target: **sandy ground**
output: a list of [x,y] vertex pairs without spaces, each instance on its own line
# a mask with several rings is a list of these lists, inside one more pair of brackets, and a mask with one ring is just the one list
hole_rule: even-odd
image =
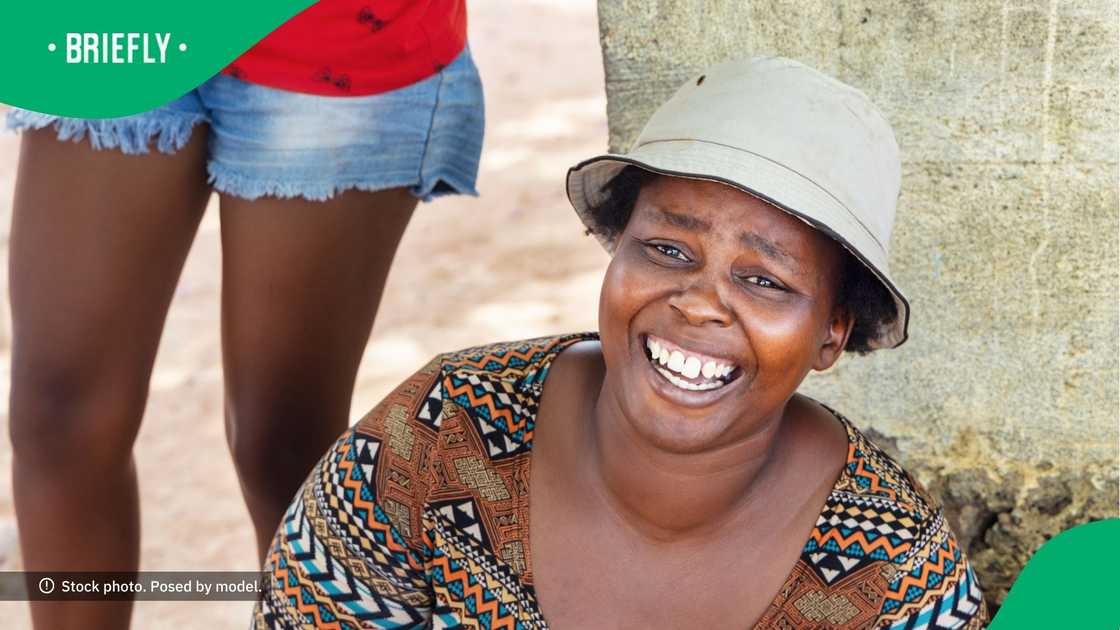
[[[487,127],[479,182],[480,198],[444,198],[420,207],[405,234],[359,374],[352,414],[355,420],[401,380],[437,352],[492,341],[595,328],[598,287],[607,259],[593,239],[585,236],[563,193],[563,177],[568,165],[605,149],[607,136],[601,63],[594,0],[471,1],[470,42],[486,89]],[[254,570],[255,563],[251,528],[223,437],[219,334],[220,228],[213,198],[178,287],[157,359],[147,411],[136,449],[142,496],[142,570]],[[139,602],[134,617],[134,628],[183,628],[245,627],[252,603]],[[0,439],[0,571],[21,568],[11,494],[10,446]],[[0,146],[0,260],[6,270],[8,233],[19,137],[2,132]],[[0,273],[4,303],[0,334],[0,392],[6,400],[9,383],[7,278]],[[0,603],[0,625],[6,628],[30,628],[25,603]],[[6,405],[1,427],[6,435]]]

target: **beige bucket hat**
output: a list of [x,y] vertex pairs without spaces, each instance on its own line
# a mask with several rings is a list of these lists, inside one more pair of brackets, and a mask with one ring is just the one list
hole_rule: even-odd
[[757,196],[833,237],[870,269],[893,296],[899,317],[871,340],[872,349],[896,347],[906,340],[910,306],[888,273],[888,246],[900,189],[901,171],[898,146],[889,123],[862,92],[796,61],[778,57],[760,57],[716,65],[685,84],[654,113],[628,153],[599,155],[570,168],[567,180],[568,198],[585,224],[595,232],[606,249],[613,252],[614,242],[597,231],[592,209],[605,201],[604,185],[628,164],[661,174],[718,181]]

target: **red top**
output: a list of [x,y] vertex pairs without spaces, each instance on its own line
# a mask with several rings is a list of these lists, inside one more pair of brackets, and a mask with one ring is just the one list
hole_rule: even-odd
[[454,60],[466,44],[466,0],[320,0],[279,27],[229,65],[223,72],[245,81],[291,91],[332,96],[351,96],[375,94],[406,86],[433,75]]

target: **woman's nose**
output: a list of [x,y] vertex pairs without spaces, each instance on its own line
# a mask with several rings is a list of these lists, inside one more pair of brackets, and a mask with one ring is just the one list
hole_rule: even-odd
[[704,282],[695,284],[676,293],[670,297],[668,302],[671,308],[678,312],[688,323],[694,326],[702,326],[710,324],[721,326],[727,326],[731,324],[733,315],[722,299],[716,286],[711,283]]

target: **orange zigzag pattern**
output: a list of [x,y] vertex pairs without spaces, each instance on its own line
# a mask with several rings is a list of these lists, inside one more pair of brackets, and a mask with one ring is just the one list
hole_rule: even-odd
[[[902,601],[908,588],[913,585],[927,592],[920,600],[910,603],[919,607],[930,597],[930,592],[934,595],[940,595],[946,583],[955,584],[957,580],[951,580],[946,569],[946,563],[958,555],[957,551],[958,547],[954,538],[950,537],[948,541],[948,550],[942,549],[940,543],[933,543],[938,553],[935,562],[923,556],[919,561],[920,574],[916,577],[907,572],[902,574],[902,577],[897,588],[888,590],[887,595],[895,600]],[[939,574],[944,577],[937,587],[927,588],[929,575],[934,573]],[[963,563],[957,561],[953,572],[961,571]]]
[[[310,614],[314,620],[313,627],[319,630],[342,630],[341,621],[346,621],[356,626],[361,626],[357,619],[345,613],[341,614],[331,599],[320,594],[312,583],[308,582],[298,571],[294,573],[300,585],[290,586],[288,580],[288,569],[279,568],[279,558],[282,552],[274,551],[271,560],[274,568],[272,573],[274,585],[277,580],[283,585],[283,604],[290,609],[290,602],[294,599],[296,603],[295,610],[301,614],[292,615],[302,620],[302,614]],[[325,605],[337,619],[334,621],[327,621],[321,618],[319,604]],[[316,601],[310,604],[304,604],[302,596],[302,591],[305,586],[313,594]],[[287,565],[292,567],[292,560],[288,556]]]
[[[442,570],[445,580],[445,585],[435,587],[444,591],[444,596],[452,606],[459,609],[463,620],[476,619],[489,611],[492,621],[490,626],[491,630],[514,630],[517,622],[512,615],[499,616],[499,608],[500,600],[496,597],[488,602],[484,600],[483,593],[484,587],[478,579],[474,585],[469,584],[468,571],[464,569],[452,570],[451,565],[451,559],[445,555],[440,555],[431,559],[431,565]],[[464,595],[462,602],[458,601],[447,586],[453,582],[458,582],[462,588]],[[473,598],[475,605],[475,612],[472,616],[467,610],[465,603],[467,598]]]
[[897,546],[892,544],[886,535],[881,536],[872,541],[868,541],[863,531],[859,530],[853,531],[849,536],[843,536],[839,527],[833,527],[823,534],[815,527],[812,533],[812,537],[817,543],[819,548],[823,548],[828,541],[834,541],[842,551],[855,542],[867,555],[880,547],[887,553],[888,557],[894,558],[908,550],[913,544],[909,541],[904,541]]
[[346,456],[353,447],[352,441],[348,440],[337,449],[339,456],[338,465],[342,487],[354,490],[352,503],[355,508],[366,510],[366,524],[370,529],[382,532],[386,541],[384,546],[392,553],[403,553],[407,558],[411,568],[418,571],[423,570],[423,565],[418,563],[407,547],[398,544],[392,532],[391,526],[377,521],[375,513],[376,502],[366,500],[361,497],[361,486],[363,481],[350,478],[355,462],[347,460]]
[[882,479],[878,473],[865,467],[865,458],[856,456],[854,451],[858,448],[854,443],[849,445],[848,462],[855,460],[857,464],[856,469],[852,474],[856,476],[868,479],[870,482],[870,491],[881,496],[885,496],[891,500],[897,500],[897,493],[895,489],[882,483]]
[[[512,411],[494,406],[491,394],[483,397],[475,397],[472,384],[468,382],[457,388],[452,387],[450,377],[445,381],[445,385],[448,389],[448,394],[452,399],[461,394],[465,394],[470,402],[470,407],[486,406],[490,412],[490,423],[494,424],[500,418],[504,418],[509,432],[512,433],[525,428],[526,424],[525,418],[515,422]],[[532,437],[532,432],[528,431],[524,440],[528,441]]]
[[[488,352],[475,359],[471,358],[465,353],[453,359],[447,360],[444,365],[451,368],[469,367],[494,375],[493,371],[485,367],[491,360],[507,367],[510,359],[515,357],[521,359],[527,363],[532,363],[532,355],[540,353],[546,353],[562,340],[553,339],[543,345],[530,345],[525,350],[520,350],[514,347],[504,348],[505,352],[504,356],[498,356],[492,352]],[[524,367],[506,368],[496,375],[502,377],[506,376],[508,370],[514,370],[519,376]]]

